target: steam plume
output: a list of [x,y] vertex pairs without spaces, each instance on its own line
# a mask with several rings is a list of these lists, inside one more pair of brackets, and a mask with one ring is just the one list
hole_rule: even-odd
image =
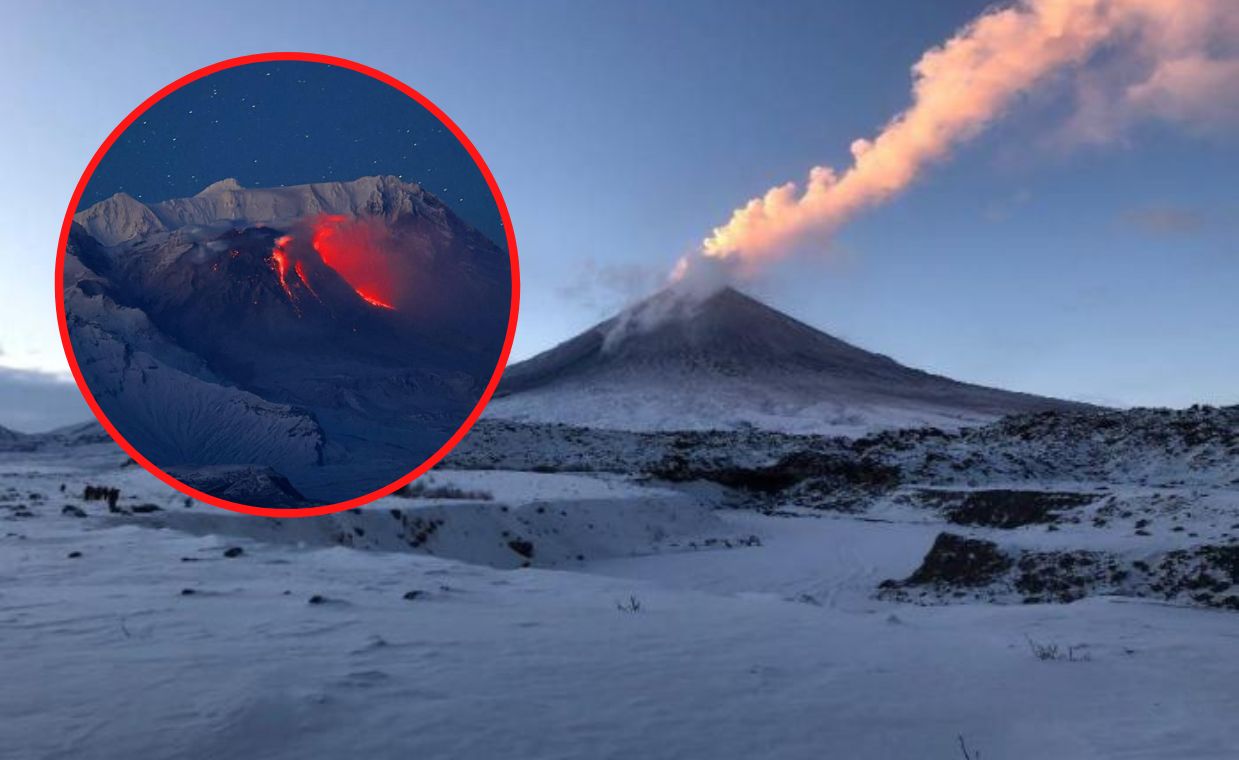
[[[1239,66],[1239,0],[1021,0],[980,15],[940,46],[927,51],[913,67],[912,105],[889,122],[873,139],[858,139],[851,144],[852,165],[840,174],[825,166],[813,167],[803,188],[791,183],[777,186],[733,212],[731,219],[702,242],[701,255],[749,268],[785,253],[811,236],[827,236],[862,210],[881,203],[908,186],[932,163],[975,136],[1002,114],[1022,95],[1056,73],[1077,71],[1103,50],[1119,64],[1125,76],[1081,92],[1079,128],[1093,141],[1112,138],[1127,120],[1152,116],[1203,128],[1210,120],[1236,118],[1239,87],[1234,78]],[[685,273],[683,259],[676,278]]]

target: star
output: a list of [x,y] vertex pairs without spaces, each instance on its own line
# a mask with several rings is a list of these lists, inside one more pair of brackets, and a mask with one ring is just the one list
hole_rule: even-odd
[[[99,167],[81,202],[97,202],[124,188],[135,197],[149,197],[152,202],[194,195],[206,183],[231,175],[253,187],[278,187],[310,182],[346,181],[369,175],[390,174],[405,182],[418,182],[429,190],[437,183],[445,202],[455,195],[457,204],[488,215],[487,223],[494,235],[497,225],[487,210],[488,195],[478,195],[480,177],[469,163],[460,164],[461,147],[451,132],[423,108],[396,92],[398,103],[384,99],[382,89],[354,88],[352,80],[339,79],[344,70],[299,63],[281,66],[259,65],[235,69],[226,75],[186,85],[143,114],[115,146],[113,155]],[[274,122],[266,114],[279,115]]]

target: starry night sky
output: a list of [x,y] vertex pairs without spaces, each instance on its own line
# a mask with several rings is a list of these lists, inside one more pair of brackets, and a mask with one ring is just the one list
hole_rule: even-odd
[[267,187],[326,181],[347,181],[370,175],[394,175],[422,185],[503,248],[503,224],[483,176],[451,132],[420,104],[388,85],[348,69],[322,64],[292,61],[250,64],[221,71],[182,87],[153,106],[119,138],[100,163],[79,203],[83,209],[122,190],[147,203],[194,195],[212,182],[234,176],[243,187]]

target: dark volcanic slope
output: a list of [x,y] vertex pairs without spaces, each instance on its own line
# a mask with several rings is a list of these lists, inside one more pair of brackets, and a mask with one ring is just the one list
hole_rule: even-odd
[[160,467],[203,468],[202,482],[221,485],[210,492],[241,498],[221,474],[261,486],[251,502],[282,506],[286,496],[268,488],[267,467],[312,502],[329,503],[379,488],[406,473],[443,444],[477,402],[495,366],[507,324],[510,275],[507,254],[457,216],[432,193],[393,177],[366,177],[350,182],[247,189],[230,180],[216,183],[195,196],[147,206],[120,194],[78,213],[67,244],[64,277],[66,319],[74,354],[97,402],[124,437]]
[[700,300],[687,300],[665,291],[546,352],[507,369],[498,397],[487,412],[490,417],[559,422],[633,430],[730,428],[745,424],[781,430],[856,434],[875,429],[929,424],[949,427],[984,422],[1012,413],[1088,408],[1078,404],[967,384],[906,367],[887,357],[862,350],[800,322],[730,287]]

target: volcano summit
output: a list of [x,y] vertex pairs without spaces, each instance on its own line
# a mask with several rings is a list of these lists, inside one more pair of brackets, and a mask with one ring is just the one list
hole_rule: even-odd
[[949,429],[989,422],[1011,413],[1088,408],[1080,404],[963,383],[904,366],[890,358],[857,348],[796,320],[728,286],[703,298],[666,289],[550,350],[508,369],[486,416],[534,422],[553,422],[623,430],[731,429],[748,426],[790,432],[859,435],[875,430],[932,425]]
[[[195,196],[146,205],[122,192],[76,213],[66,249],[63,280],[66,326],[78,366],[97,403],[119,432],[150,461],[192,486],[258,506],[304,506],[341,501],[380,488],[406,474],[443,445],[479,401],[500,358],[507,327],[512,290],[508,254],[422,187],[387,176],[276,188],[244,189],[234,180],[217,181]],[[243,483],[264,484],[247,497]]]

